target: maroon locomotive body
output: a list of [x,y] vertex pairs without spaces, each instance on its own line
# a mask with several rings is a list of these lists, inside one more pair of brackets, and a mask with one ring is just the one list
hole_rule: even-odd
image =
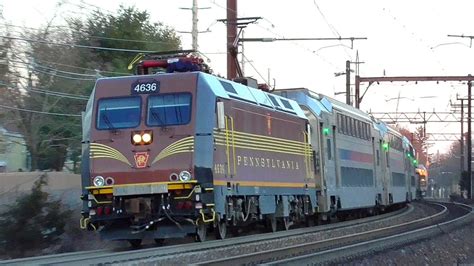
[[277,220],[281,220],[287,227],[293,222],[303,220],[314,212],[317,205],[313,172],[313,165],[308,138],[307,121],[298,105],[293,101],[201,72],[188,72],[98,79],[83,116],[83,170],[82,174],[84,207],[81,222],[82,228],[99,229],[103,238],[115,240],[128,240],[134,245],[138,245],[142,239],[151,238],[160,241],[165,238],[196,234],[199,240],[204,240],[208,227],[217,227],[218,237],[224,238],[227,226],[240,226],[259,221],[268,222],[275,231]]

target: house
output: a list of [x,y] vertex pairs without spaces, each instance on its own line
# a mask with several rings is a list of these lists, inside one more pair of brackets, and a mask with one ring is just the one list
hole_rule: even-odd
[[0,126],[0,172],[10,172],[25,171],[29,171],[29,154],[26,147],[25,141],[22,134],[18,133],[14,128],[7,128],[3,126]]

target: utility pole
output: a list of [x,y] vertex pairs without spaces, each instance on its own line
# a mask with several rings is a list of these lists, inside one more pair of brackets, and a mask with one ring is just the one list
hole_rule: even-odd
[[352,105],[351,98],[351,76],[350,72],[354,72],[351,68],[351,64],[355,64],[355,72],[358,73],[359,65],[364,63],[366,62],[360,62],[358,58],[358,52],[357,55],[356,62],[351,62],[350,60],[346,60],[346,67],[345,72],[342,72],[334,73],[336,77],[343,75],[347,76],[346,77],[346,88],[345,92],[339,92],[335,93],[335,95],[345,93],[346,95],[346,104],[351,105]]
[[198,34],[207,32],[209,31],[201,31],[201,33],[198,29],[198,10],[201,9],[209,9],[209,7],[202,8],[198,8],[198,0],[193,0],[193,4],[191,8],[181,8],[179,9],[187,10],[191,10],[192,12],[192,31],[190,32],[184,32],[180,31],[180,33],[191,33],[192,37],[192,50],[197,51],[199,47],[198,42]]
[[464,159],[465,161],[464,154],[464,100],[461,100],[461,146],[461,156],[460,154],[461,163],[460,168],[461,166],[461,176],[463,171],[464,173]]
[[227,0],[227,13],[226,17],[227,25],[227,51],[228,49],[227,56],[227,79],[232,80],[237,77],[238,59],[237,60],[238,48],[237,43],[235,43],[237,36],[237,0]]
[[351,97],[350,92],[351,94],[350,87],[350,70],[351,72],[350,65],[350,60],[347,60],[346,63],[346,104],[351,105]]
[[468,100],[465,98],[459,98],[457,95],[457,100],[461,100],[461,104],[459,105],[457,104],[453,106],[456,107],[460,107],[461,109],[461,129],[460,148],[460,162],[461,176],[464,171],[464,163],[465,159],[464,148],[464,100]]
[[193,0],[192,13],[192,49],[196,51],[198,50],[198,13],[197,0]]
[[[470,189],[469,193],[471,200],[473,197],[473,190],[472,169],[472,142],[471,121],[472,118],[471,113],[471,101],[472,85],[471,80],[468,80],[468,100],[467,98],[468,104],[468,115],[467,120],[468,124],[467,133],[468,134],[467,139],[467,164],[468,177],[470,181]],[[471,77],[470,73],[468,76]]]

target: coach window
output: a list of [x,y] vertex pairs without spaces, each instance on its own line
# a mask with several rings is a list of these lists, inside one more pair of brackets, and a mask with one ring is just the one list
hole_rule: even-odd
[[343,133],[341,132],[342,130],[341,115],[339,114],[337,114],[337,133]]
[[357,128],[357,137],[359,138],[363,138],[362,135],[362,125],[361,127],[362,122],[358,120],[356,120]]
[[346,121],[347,131],[346,129],[347,135],[349,135],[350,137],[351,133],[351,124],[350,117],[346,116]]
[[362,138],[368,140],[369,140],[368,136],[366,134],[366,128],[365,130],[366,126],[366,123],[362,122],[361,123],[361,128]]
[[183,125],[189,123],[191,118],[191,93],[175,93],[173,94],[169,94],[157,95],[149,96],[148,101],[147,121],[147,125],[152,126],[160,126],[179,125]]
[[332,160],[331,145],[331,140],[329,139],[327,139],[327,154],[328,160]]
[[355,137],[355,131],[356,131],[354,118],[350,117],[352,118],[348,121],[351,121],[351,136]]
[[97,122],[96,127],[100,130],[110,130],[128,128],[132,128],[136,127],[140,124],[141,102],[141,97],[123,97],[121,98],[108,98],[100,99],[98,103],[97,112]]
[[344,134],[347,135],[349,134],[349,126],[348,117],[346,116],[342,116],[342,121],[344,124]]
[[343,124],[343,134],[347,135],[348,126],[347,123],[347,117],[343,115],[341,115],[341,119]]
[[351,123],[350,119],[351,121],[350,117],[346,116],[346,124],[347,128],[346,131],[348,136],[352,135],[351,134]]
[[379,150],[376,150],[376,156],[377,166],[381,165],[380,164],[380,154]]
[[354,137],[359,138],[359,120],[355,119],[354,120]]
[[351,118],[346,116],[347,133],[348,136],[352,135],[351,134]]
[[359,120],[355,119],[354,119],[354,127],[355,131],[354,134],[356,138],[357,138],[361,137],[359,135]]
[[351,123],[351,136],[357,137],[356,136],[356,123],[355,119],[352,118],[350,119]]

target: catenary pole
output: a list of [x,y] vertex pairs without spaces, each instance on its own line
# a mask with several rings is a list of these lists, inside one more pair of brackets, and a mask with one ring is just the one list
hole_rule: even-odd
[[[471,125],[472,115],[471,111],[472,105],[471,107],[471,102],[472,84],[470,79],[468,82],[468,98],[467,96],[468,105],[467,124],[468,122],[467,135],[467,164],[468,178],[470,181],[470,189],[469,193],[471,200],[473,197],[473,192],[472,194],[473,189],[472,172],[472,136]],[[471,74],[467,76],[471,77]]]

